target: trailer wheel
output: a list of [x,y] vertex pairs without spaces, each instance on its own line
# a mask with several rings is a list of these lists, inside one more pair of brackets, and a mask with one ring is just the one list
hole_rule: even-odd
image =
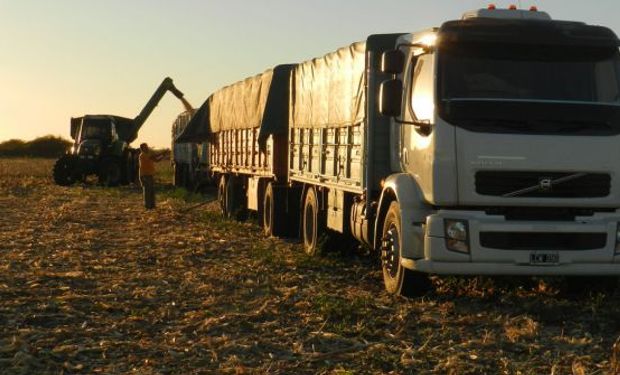
[[116,186],[121,182],[122,174],[120,164],[118,160],[114,158],[109,158],[103,160],[100,165],[98,175],[99,183],[107,187],[111,187]]
[[186,190],[191,191],[193,190],[194,186],[193,176],[192,169],[190,164],[184,164],[183,173],[183,186]]
[[384,283],[386,290],[390,293],[409,297],[420,296],[425,294],[431,287],[431,283],[427,274],[414,271],[404,268],[401,264],[401,246],[402,240],[400,204],[394,200],[389,208],[383,225],[381,247],[381,259]]
[[218,189],[218,200],[221,212],[224,217],[227,217],[226,202],[227,202],[226,193],[227,189],[226,188],[226,176],[222,175],[219,180]]
[[226,217],[241,221],[247,219],[247,210],[245,206],[243,185],[241,177],[231,176],[226,180],[225,195],[225,215]]
[[319,255],[321,251],[321,247],[319,241],[320,236],[325,233],[326,228],[325,217],[321,211],[319,205],[318,197],[316,191],[312,186],[307,190],[304,202],[304,207],[302,211],[302,234],[304,246],[304,251],[311,256]]
[[181,183],[182,179],[181,178],[182,170],[180,166],[180,164],[175,162],[174,164],[173,162],[173,185],[176,187],[181,187]]
[[264,234],[267,236],[281,236],[284,232],[285,221],[284,214],[285,214],[283,197],[278,196],[282,194],[277,194],[273,187],[273,183],[269,182],[265,188],[262,211],[262,218],[261,218]]
[[53,169],[53,178],[55,183],[60,186],[69,186],[73,184],[77,181],[78,177],[76,169],[77,166],[75,160],[71,156],[65,155],[58,159],[55,163]]

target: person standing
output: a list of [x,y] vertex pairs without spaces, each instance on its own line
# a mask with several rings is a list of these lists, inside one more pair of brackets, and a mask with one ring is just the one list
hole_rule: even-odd
[[146,143],[140,144],[139,167],[139,172],[140,180],[143,190],[144,207],[148,210],[155,209],[155,199],[154,176],[156,171],[155,162],[162,160],[164,156],[163,154],[155,155],[150,149]]

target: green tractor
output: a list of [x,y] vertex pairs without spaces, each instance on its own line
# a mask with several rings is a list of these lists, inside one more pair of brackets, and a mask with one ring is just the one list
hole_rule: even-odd
[[138,176],[138,158],[139,150],[134,149],[129,146],[137,137],[139,130],[168,90],[181,100],[187,110],[193,110],[190,104],[183,98],[184,94],[174,86],[172,79],[166,78],[157,89],[140,113],[133,119],[111,115],[88,115],[71,119],[71,136],[74,141],[71,151],[56,161],[53,170],[53,176],[55,183],[61,186],[68,186],[80,181],[84,181],[88,175],[96,175],[100,184],[107,186],[113,186],[135,182]]

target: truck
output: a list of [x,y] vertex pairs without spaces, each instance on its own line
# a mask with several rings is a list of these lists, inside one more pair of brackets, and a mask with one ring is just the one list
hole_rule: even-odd
[[133,119],[112,115],[87,115],[71,119],[70,126],[70,131],[74,144],[69,152],[57,160],[53,168],[53,178],[56,184],[63,186],[69,186],[78,181],[83,181],[90,175],[96,175],[100,184],[107,186],[115,186],[121,184],[128,184],[137,180],[138,162],[138,150],[131,148],[130,144],[137,138],[138,132],[168,90],[175,95],[183,104],[188,111],[193,108],[185,99],[183,93],[176,88],[171,78],[166,77],[153,94],[139,114]]
[[[209,126],[222,106],[241,106],[242,97],[254,97],[253,104],[263,103],[251,84],[234,86],[244,93],[224,98],[222,91],[212,95],[211,115],[188,125],[210,131],[212,170],[219,175],[222,212],[256,210],[266,234],[279,234],[268,227],[297,227],[283,234],[300,234],[305,252],[313,256],[321,251],[321,234],[339,233],[351,236],[380,256],[384,285],[389,293],[410,296],[425,294],[432,286],[428,275],[604,276],[616,279],[620,274],[620,146],[620,41],[612,30],[579,22],[553,20],[545,11],[489,7],[464,14],[462,18],[420,32],[372,35],[363,41],[291,67],[289,83],[276,99],[266,102],[260,124],[253,122],[254,129],[279,129],[278,136],[267,135],[274,145],[273,162],[286,164],[286,172],[266,173],[250,163],[246,169],[234,167],[238,161],[261,160],[262,150],[255,131],[246,134],[232,123]],[[269,119],[270,105],[287,108],[288,121]]]

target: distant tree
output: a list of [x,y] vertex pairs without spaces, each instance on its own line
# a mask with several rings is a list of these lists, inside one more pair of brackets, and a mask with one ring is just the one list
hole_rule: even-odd
[[60,137],[50,136],[44,136],[28,142],[20,140],[11,140],[0,143],[0,157],[32,157],[55,158],[60,156],[68,150],[72,143]]
[[23,152],[24,153],[26,142],[21,140],[13,139],[8,141],[0,143],[0,156],[13,157],[22,156]]
[[50,158],[55,158],[60,156],[64,154],[68,149],[71,145],[71,142],[65,140],[59,137],[51,136],[45,136],[26,143],[26,151],[29,156],[41,157]]

